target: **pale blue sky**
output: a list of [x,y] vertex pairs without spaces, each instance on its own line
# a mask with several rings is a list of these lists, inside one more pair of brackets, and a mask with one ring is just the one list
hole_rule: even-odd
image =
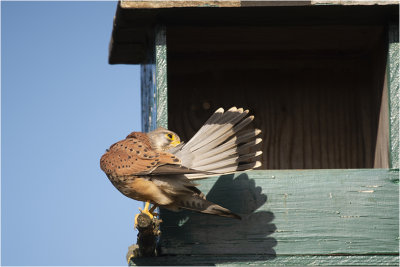
[[1,65],[1,119],[2,133],[1,206],[1,239],[2,265],[126,265],[125,256],[129,245],[136,242],[136,233],[133,229],[133,217],[141,203],[126,198],[113,187],[99,167],[99,159],[108,146],[121,139],[134,130],[140,130],[140,88],[139,65],[111,65],[107,64],[108,48],[117,2],[2,2],[1,4]]

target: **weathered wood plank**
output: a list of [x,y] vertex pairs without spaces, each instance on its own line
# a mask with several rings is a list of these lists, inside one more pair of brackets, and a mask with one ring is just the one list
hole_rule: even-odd
[[378,130],[376,145],[374,161],[374,168],[390,168],[390,163],[389,156],[390,158],[389,145],[389,105],[388,101],[389,101],[387,81],[387,68],[386,66],[385,76],[382,95],[379,119]]
[[[170,8],[148,9],[122,8],[119,4],[117,10],[110,47],[109,62],[112,64],[135,64],[144,63],[146,51],[150,44],[147,39],[148,33],[156,23],[162,23],[168,25],[213,25],[211,26],[232,25],[240,26],[247,25],[259,26],[298,25],[350,25],[355,23],[357,25],[379,25],[385,22],[388,18],[398,16],[398,9],[393,5],[351,6],[346,5],[336,6],[318,5],[311,8],[302,6],[255,6],[254,7],[238,8]],[[281,5],[289,3],[293,3],[293,1],[275,2]],[[260,1],[253,1],[253,3],[258,3]],[[300,37],[296,39],[304,39]]]
[[388,61],[388,85],[389,89],[390,121],[390,143],[391,165],[392,168],[400,168],[399,159],[400,148],[399,143],[399,121],[400,99],[399,82],[400,84],[399,67],[400,48],[399,39],[399,28],[398,24],[392,24],[389,28],[389,38]]
[[166,41],[165,26],[156,26],[153,35],[151,38],[151,43],[148,52],[146,63],[141,65],[141,94],[142,116],[142,130],[146,132],[153,130],[160,126],[167,128],[168,124],[167,109],[168,109],[167,92],[167,78]]
[[173,213],[162,209],[161,242],[161,254],[188,254],[192,255],[211,254],[266,254],[270,255],[319,254],[374,254],[399,253],[399,221],[398,170],[366,169],[364,170],[319,170],[255,171],[238,175],[231,175],[199,181],[201,190],[206,193],[208,199],[228,208],[242,216],[241,221],[189,212]]
[[164,25],[160,25],[155,28],[156,32],[155,39],[155,61],[156,75],[155,77],[156,81],[157,115],[157,127],[161,127],[168,128],[168,102],[167,79],[167,51],[166,28]]
[[[383,266],[398,266],[399,261],[398,256],[388,255],[338,256],[279,256],[275,257],[259,255],[195,255],[193,256],[180,255],[176,256],[165,256],[150,258],[135,259],[134,264],[138,265],[157,266],[228,266],[269,265],[296,266],[316,265],[341,266],[349,266],[353,265],[357,266],[374,266],[378,265]],[[130,265],[133,265],[132,261]]]
[[358,1],[350,0],[296,0],[292,1],[284,0],[285,1],[277,0],[259,0],[255,1],[247,0],[171,0],[167,1],[163,0],[121,0],[121,8],[140,9],[160,9],[169,8],[208,7],[215,7],[219,8],[224,7],[249,7],[272,6],[292,6],[315,5],[391,5],[398,4],[398,1],[394,0],[356,0]]
[[163,0],[121,0],[121,8],[152,8],[150,9],[158,8],[172,8],[193,7],[240,7],[240,0],[171,0],[167,1]]
[[156,108],[155,88],[153,79],[154,75],[154,63],[141,64],[141,92],[142,124],[142,131],[147,132],[151,131],[151,130],[156,128],[156,116],[154,112]]
[[148,132],[156,128],[156,112],[155,114],[157,100],[156,99],[155,62],[154,36],[150,36],[150,41],[149,48],[145,51],[147,51],[146,58],[143,64],[141,64],[141,101],[142,131]]

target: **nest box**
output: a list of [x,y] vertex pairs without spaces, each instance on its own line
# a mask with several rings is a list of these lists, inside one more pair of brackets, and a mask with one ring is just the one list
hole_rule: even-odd
[[241,221],[188,212],[175,213],[161,210],[162,225],[160,243],[160,257],[148,259],[136,259],[135,264],[164,265],[177,265],[240,264],[244,263],[298,265],[398,265],[399,261],[399,172],[399,50],[398,31],[399,9],[397,1],[329,1],[323,0],[301,1],[199,1],[122,1],[118,4],[112,35],[109,58],[109,64],[141,64],[142,131],[150,131],[160,125],[174,131],[186,142],[217,108],[243,107],[255,115],[255,126],[262,130],[263,145],[262,168],[255,171],[201,180],[199,187],[211,200],[243,216]]

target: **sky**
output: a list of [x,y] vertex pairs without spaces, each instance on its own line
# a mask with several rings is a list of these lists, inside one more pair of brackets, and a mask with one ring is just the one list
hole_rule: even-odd
[[129,199],[116,190],[99,167],[99,158],[111,144],[122,139],[132,131],[140,131],[140,77],[138,65],[108,65],[108,48],[112,30],[112,25],[117,2],[9,2],[1,1],[1,265],[126,265],[125,256],[129,246],[136,242],[137,232],[133,230],[134,217],[142,203]]

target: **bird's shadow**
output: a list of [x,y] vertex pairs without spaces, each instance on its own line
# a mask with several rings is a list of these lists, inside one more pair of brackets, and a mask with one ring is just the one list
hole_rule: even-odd
[[[276,226],[272,223],[275,215],[271,212],[257,209],[264,205],[268,200],[267,195],[262,193],[262,188],[256,186],[254,179],[249,179],[248,175],[244,173],[236,177],[233,175],[227,175],[219,177],[207,195],[207,199],[233,211],[241,216],[242,220],[221,217],[188,211],[184,211],[176,213],[161,209],[161,214],[163,221],[161,228],[162,233],[160,241],[160,247],[162,255],[169,255],[173,254],[178,255],[197,255],[201,254],[206,255],[252,255],[257,254],[266,256],[259,258],[263,260],[276,258],[276,254],[274,248],[278,242],[271,235],[276,231]],[[220,261],[215,259],[214,262],[210,262],[211,265]],[[228,260],[232,261],[232,257]]]

